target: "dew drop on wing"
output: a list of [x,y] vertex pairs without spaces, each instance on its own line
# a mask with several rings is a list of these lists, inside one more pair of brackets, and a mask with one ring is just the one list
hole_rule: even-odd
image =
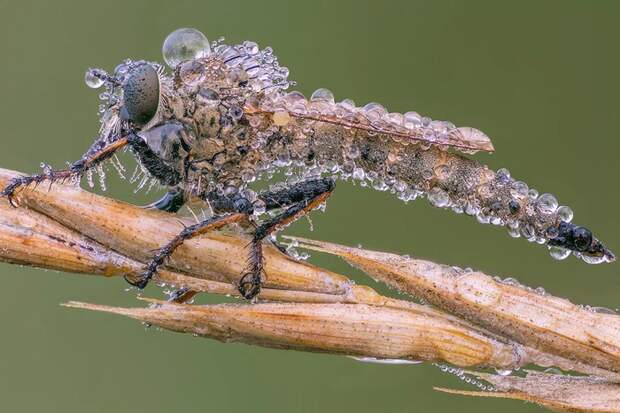
[[310,100],[313,102],[334,103],[334,97],[333,93],[329,90],[325,88],[320,88],[315,91],[311,96]]

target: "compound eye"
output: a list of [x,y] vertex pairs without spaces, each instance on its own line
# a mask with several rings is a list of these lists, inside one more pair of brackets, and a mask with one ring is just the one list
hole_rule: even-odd
[[576,227],[573,231],[573,238],[574,244],[578,251],[587,251],[591,244],[592,240],[592,233],[587,229],[583,227]]
[[144,64],[132,69],[123,86],[123,94],[124,106],[122,112],[123,117],[139,126],[146,125],[155,115],[159,106],[160,92],[160,79],[157,71],[151,64]]

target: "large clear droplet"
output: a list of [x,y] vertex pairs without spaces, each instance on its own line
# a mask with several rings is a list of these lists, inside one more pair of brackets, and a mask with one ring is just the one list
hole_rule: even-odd
[[101,87],[104,83],[103,77],[102,75],[106,73],[99,69],[91,69],[86,70],[85,77],[85,82],[88,87],[95,89]]
[[566,222],[571,222],[573,218],[573,212],[571,208],[567,206],[560,206],[557,210],[558,217],[563,221]]
[[540,196],[537,201],[537,209],[544,214],[550,214],[556,211],[558,207],[558,203],[555,197],[551,194],[545,193]]
[[311,96],[311,101],[316,102],[334,103],[334,95],[329,89],[321,88],[315,91]]
[[557,246],[551,246],[550,245],[549,250],[551,257],[557,260],[563,260],[567,258],[571,253],[571,251],[567,249]]
[[449,195],[444,191],[441,188],[435,187],[427,195],[429,202],[433,205],[437,207],[445,207],[449,205],[450,201]]
[[181,28],[168,35],[163,43],[162,52],[165,62],[172,68],[176,67],[180,62],[194,59],[207,57],[211,52],[210,43],[204,34],[197,30],[192,28]]

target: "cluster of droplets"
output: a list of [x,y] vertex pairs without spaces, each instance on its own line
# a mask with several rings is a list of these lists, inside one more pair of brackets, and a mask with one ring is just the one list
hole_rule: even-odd
[[[508,186],[510,190],[511,203],[516,206],[525,205],[526,209],[526,213],[553,218],[547,221],[556,222],[571,222],[574,214],[571,208],[567,206],[561,206],[554,195],[548,193],[540,194],[535,188],[529,188],[525,182],[514,180],[507,169],[501,169],[496,172],[496,180],[501,183]],[[551,225],[546,228],[538,228],[530,224],[524,223],[517,219],[511,219],[509,218],[504,221],[500,222],[508,227],[509,234],[513,237],[522,237],[531,242],[535,242],[541,244],[546,244],[549,240],[558,236],[558,225]],[[549,245],[548,247],[551,256],[555,259],[562,260],[571,255],[571,251],[565,248]],[[576,256],[582,258],[582,255],[578,252],[572,252]]]
[[591,312],[601,314],[616,315],[620,314],[618,309],[611,309],[606,307],[598,306],[583,305],[579,305],[579,307],[583,310]]
[[285,67],[280,66],[277,58],[269,46],[261,50],[256,42],[246,41],[238,45],[228,45],[223,43],[223,37],[210,44],[206,36],[196,29],[182,28],[173,32],[165,39],[162,51],[166,63],[172,68],[177,70],[181,79],[187,84],[195,84],[204,79],[205,74],[204,59],[211,56],[216,57],[228,67],[228,75],[234,84],[245,83],[255,91],[276,92],[288,88],[290,83],[287,79],[290,71]]
[[547,295],[546,290],[542,287],[537,287],[533,288],[528,286],[521,283],[516,279],[512,277],[502,278],[498,276],[494,276],[494,280],[499,283],[510,286],[515,287],[543,296]]
[[[541,194],[535,189],[531,188],[524,182],[514,180],[507,169],[503,168],[496,171],[493,183],[493,189],[482,188],[477,191],[485,194],[485,198],[492,198],[490,191],[508,190],[509,198],[503,201],[494,203],[485,201],[483,206],[480,201],[472,200],[467,200],[464,205],[451,204],[448,194],[440,188],[433,188],[428,195],[429,201],[434,205],[440,207],[451,207],[456,212],[462,212],[475,217],[479,223],[506,226],[510,235],[515,238],[522,237],[531,242],[546,244],[549,240],[558,236],[558,222],[571,222],[573,218],[573,210],[567,206],[560,206],[554,195],[547,193]],[[548,245],[550,255],[554,258],[560,260],[567,258],[572,251],[561,247]],[[529,223],[538,221],[537,219],[527,220],[523,217],[539,217],[541,222],[551,223],[546,227],[539,227]],[[578,252],[572,252],[576,256],[585,260],[584,256]],[[503,208],[508,210],[501,213],[497,212]]]
[[[548,245],[551,257],[561,260],[572,254],[589,263],[596,263],[603,259],[549,244],[549,240],[559,236],[559,222],[571,222],[574,214],[570,207],[560,205],[554,196],[547,193],[541,194],[521,181],[514,180],[507,169],[501,169],[491,176],[491,181],[476,187],[474,193],[454,194],[433,183],[442,181],[451,173],[448,165],[437,165],[422,173],[423,182],[404,182],[389,174],[365,169],[358,161],[361,155],[360,143],[344,139],[341,143],[342,149],[342,161],[319,159],[310,164],[306,163],[302,177],[309,177],[325,174],[336,174],[340,177],[380,191],[389,191],[404,201],[411,201],[424,195],[434,207],[451,209],[455,212],[474,216],[481,223],[507,227],[511,237],[523,237],[529,241]],[[421,150],[427,150],[434,146],[445,151],[450,138],[457,136],[471,138],[476,135],[476,142],[485,142],[481,132],[468,128],[455,128],[450,122],[434,121],[412,112],[404,114],[390,113],[377,103],[371,103],[359,109],[349,98],[336,104],[333,94],[324,88],[315,91],[308,100],[301,92],[294,91],[278,96],[268,97],[260,102],[260,109],[272,113],[273,122],[280,127],[289,124],[292,118],[303,118],[301,133],[307,136],[313,134],[313,121],[329,121],[350,130],[355,128],[367,131],[368,135],[380,134],[398,143],[388,146],[389,152],[386,163],[398,163],[402,154],[402,148],[413,145]],[[276,166],[289,166],[290,157],[286,147],[284,155],[276,160]],[[410,132],[406,137],[402,132]]]
[[[383,106],[375,102],[369,103],[362,107],[357,107],[354,101],[348,98],[336,103],[333,93],[329,89],[321,88],[313,92],[309,100],[301,92],[293,91],[281,96],[275,96],[271,99],[266,99],[261,102],[261,109],[274,112],[283,111],[289,112],[295,116],[335,121],[346,127],[366,130],[371,134],[386,134],[396,141],[407,144],[413,141],[418,143],[425,149],[435,146],[444,149],[451,145],[469,153],[473,153],[484,147],[485,143],[490,144],[490,139],[480,131],[472,128],[458,128],[450,122],[432,119],[414,112],[400,113],[390,112]],[[474,145],[468,145],[468,142],[478,142]]]
[[[442,372],[454,375],[461,380],[478,388],[483,391],[492,392],[497,391],[495,387],[476,378],[462,369],[448,365],[444,364],[434,363],[433,365],[441,370]],[[513,371],[509,370],[496,370],[497,374],[504,376],[508,375]]]
[[[347,99],[335,104],[334,96],[330,90],[323,88],[316,90],[309,99],[296,90],[283,95],[268,96],[260,101],[260,110],[272,112],[272,122],[279,127],[288,125],[293,117],[306,119],[298,133],[306,137],[313,133],[312,124],[313,119],[319,121],[326,119],[343,126],[346,130],[361,129],[367,131],[369,135],[385,134],[396,142],[395,146],[418,145],[421,149],[428,150],[436,140],[438,148],[446,149],[446,145],[438,142],[446,142],[449,135],[458,131],[451,123],[431,120],[414,112],[409,112],[405,114],[389,113],[380,105],[374,102],[358,109],[352,100]],[[276,166],[303,166],[301,177],[307,178],[325,174],[338,174],[341,179],[357,182],[364,187],[369,186],[376,190],[391,192],[404,201],[411,201],[422,195],[424,191],[386,174],[375,171],[368,171],[357,164],[362,153],[358,144],[343,142],[343,163],[332,159],[319,159],[296,164],[288,149],[284,148],[283,153],[277,155]],[[391,152],[387,162],[394,163],[399,161],[399,154]],[[441,200],[431,194],[431,199],[442,205]],[[267,130],[266,135],[270,135],[273,131]]]
[[245,41],[238,45],[215,44],[213,49],[215,54],[230,68],[229,75],[238,77],[242,80],[247,77],[248,86],[255,92],[264,92],[267,94],[276,94],[288,88],[292,83],[288,80],[289,72],[288,68],[279,65],[277,57],[275,56],[271,47],[260,49],[257,43],[250,41]]

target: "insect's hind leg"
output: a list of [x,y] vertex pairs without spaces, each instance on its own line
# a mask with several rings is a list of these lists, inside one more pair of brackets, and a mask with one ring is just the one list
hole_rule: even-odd
[[195,237],[209,232],[230,224],[238,222],[247,219],[248,215],[244,213],[234,213],[225,215],[211,217],[193,225],[185,227],[182,231],[165,245],[159,249],[151,260],[147,265],[144,271],[137,280],[131,280],[127,277],[124,277],[128,283],[143,290],[159,269],[174,252],[174,251],[186,241]]
[[251,251],[248,271],[239,279],[238,290],[245,299],[252,299],[259,293],[263,282],[264,262],[262,242],[267,236],[278,231],[319,206],[330,196],[335,186],[333,179],[329,178],[304,181],[289,188],[263,194],[259,197],[265,202],[267,209],[279,208],[288,205],[292,205],[281,213],[263,222],[255,231],[250,245]]
[[32,184],[37,185],[48,180],[51,183],[58,181],[64,181],[75,177],[79,177],[98,164],[112,156],[118,150],[124,147],[129,143],[128,138],[124,137],[116,140],[108,144],[103,144],[103,140],[98,140],[81,159],[73,163],[66,169],[49,171],[41,174],[13,178],[6,187],[0,193],[0,197],[6,197],[12,206],[17,206],[15,199],[15,194],[20,188],[24,188]]

